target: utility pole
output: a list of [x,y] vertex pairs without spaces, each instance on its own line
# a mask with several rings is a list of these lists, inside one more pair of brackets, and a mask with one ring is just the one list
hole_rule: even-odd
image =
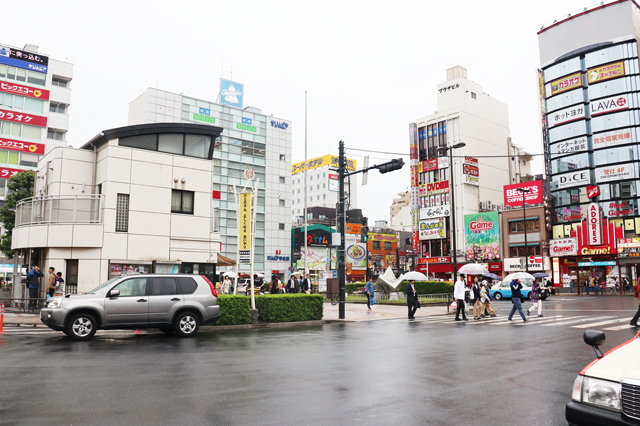
[[528,266],[528,255],[529,257],[528,251],[527,234],[526,211],[526,205],[525,194],[529,192],[531,190],[522,188],[517,188],[518,191],[522,193],[524,222],[524,233],[525,255],[525,270],[528,274],[529,271]]
[[346,273],[345,238],[346,226],[345,197],[344,178],[354,174],[363,173],[372,169],[377,169],[383,174],[392,171],[401,169],[404,165],[404,159],[394,159],[386,163],[365,168],[357,171],[347,172],[346,168],[347,162],[344,143],[341,139],[339,142],[339,164],[338,168],[339,182],[339,190],[338,221],[340,229],[340,244],[338,252],[339,304],[339,319],[345,319],[346,285]]

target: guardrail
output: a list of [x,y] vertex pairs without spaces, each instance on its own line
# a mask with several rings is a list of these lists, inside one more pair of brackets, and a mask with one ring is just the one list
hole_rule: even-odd
[[[441,294],[418,295],[418,300],[422,303],[442,303],[447,302],[448,306],[453,300],[452,293],[443,293]],[[390,294],[376,293],[374,297],[376,301],[402,301],[406,302],[406,295],[403,293]],[[358,302],[366,303],[367,299],[367,295],[360,293],[346,294],[347,303],[360,303]]]
[[86,195],[50,195],[27,198],[18,202],[16,208],[15,227],[24,225],[58,223],[62,224],[77,223],[101,223],[101,218],[102,202],[104,195],[100,194],[90,194]]

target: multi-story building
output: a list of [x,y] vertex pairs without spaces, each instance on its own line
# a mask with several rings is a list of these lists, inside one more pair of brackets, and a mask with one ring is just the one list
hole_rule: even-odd
[[[157,123],[162,122],[207,124],[222,127],[222,132],[216,143],[213,160],[214,165],[213,180],[213,206],[220,209],[221,254],[235,260],[237,256],[238,238],[236,209],[233,192],[234,181],[240,191],[247,182],[244,176],[247,169],[252,168],[259,187],[256,223],[255,272],[264,272],[267,277],[274,273],[282,277],[290,263],[277,254],[286,251],[290,245],[291,177],[292,121],[262,114],[260,109],[252,107],[242,109],[175,93],[150,88],[129,104],[129,124]],[[241,265],[241,272],[248,272],[248,265]]]
[[[338,202],[339,188],[338,172],[334,170],[338,167],[338,156],[326,155],[306,161],[308,165],[307,184],[307,207],[324,207],[335,208]],[[304,223],[305,189],[305,174],[304,161],[298,163],[294,163],[291,168],[292,183],[291,188],[291,221],[297,224]],[[357,209],[357,174],[345,179],[345,195],[347,199],[346,210]],[[347,159],[347,170],[356,170],[356,160]]]
[[3,200],[7,190],[7,181],[9,177],[24,170],[35,170],[40,157],[54,147],[67,145],[66,134],[69,128],[69,118],[71,98],[71,83],[73,76],[73,64],[51,58],[44,54],[38,53],[38,45],[26,44],[22,49],[0,44],[0,200]]
[[394,198],[390,207],[390,227],[397,230],[402,230],[411,231],[411,194],[408,190],[404,192],[398,193],[399,198]]
[[[70,147],[54,147],[38,163],[36,185],[38,196],[22,200],[16,207],[16,226],[13,231],[12,248],[28,250],[28,264],[40,266],[44,272],[50,266],[63,273],[67,293],[86,292],[113,277],[136,273],[194,273],[204,275],[214,282],[216,275],[216,266],[221,263],[217,211],[211,204],[214,166],[212,162],[216,139],[223,130],[219,127],[194,124],[161,123],[123,127],[104,131],[78,149]],[[14,286],[15,298],[25,286]],[[43,295],[46,286],[40,286]]]
[[[428,263],[429,274],[441,278],[448,278],[453,271],[450,235],[451,194],[455,195],[455,235],[457,246],[458,265],[464,263],[465,235],[464,221],[465,215],[477,213],[482,209],[501,205],[503,197],[503,185],[509,183],[513,169],[510,164],[509,156],[513,156],[509,125],[507,105],[483,92],[482,86],[467,79],[467,71],[460,66],[447,70],[447,81],[437,85],[438,111],[418,119],[410,125],[412,186],[411,193],[412,225],[414,249],[420,251],[418,269],[426,272]],[[450,147],[463,142],[465,147],[453,150],[453,164],[449,164],[449,155],[438,148]],[[499,252],[481,260],[498,262],[502,260]],[[452,169],[454,187],[450,188]]]
[[[547,176],[550,180],[550,194],[553,205],[553,280],[567,286],[570,278],[581,284],[594,280],[598,283],[613,283],[625,274],[635,278],[637,261],[632,257],[622,259],[616,255],[616,236],[622,232],[628,238],[640,235],[640,216],[638,208],[640,153],[638,143],[640,139],[640,83],[637,36],[640,32],[640,11],[637,1],[605,1],[575,14],[570,14],[542,27],[538,34],[541,69],[539,73],[541,109]],[[593,233],[592,238],[582,238],[587,228]]]

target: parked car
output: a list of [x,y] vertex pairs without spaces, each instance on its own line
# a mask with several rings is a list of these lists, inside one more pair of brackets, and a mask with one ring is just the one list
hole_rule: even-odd
[[572,394],[572,401],[566,405],[565,415],[569,425],[577,426],[590,425],[640,425],[640,371],[637,367],[638,360],[637,355],[640,350],[640,341],[637,335],[632,339],[613,349],[603,355],[598,346],[605,344],[605,334],[601,331],[589,330],[584,332],[583,341],[594,348],[597,358],[585,367],[579,374],[574,382]]
[[[493,285],[490,291],[491,297],[496,300],[500,300],[504,298],[511,298],[512,294],[510,286],[511,280],[504,280],[500,282]],[[521,280],[523,287],[521,291],[524,298],[530,298],[531,286],[532,280]]]
[[157,328],[168,334],[174,332],[183,337],[193,336],[202,324],[211,323],[220,317],[216,288],[205,276],[197,275],[146,274],[112,278],[86,294],[77,294],[49,298],[40,312],[41,322],[55,330],[64,332],[73,340],[86,340],[91,338],[98,329],[124,329]]

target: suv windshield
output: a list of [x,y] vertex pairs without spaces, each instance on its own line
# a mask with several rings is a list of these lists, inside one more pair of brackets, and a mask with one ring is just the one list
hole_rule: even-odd
[[97,287],[88,292],[87,294],[90,294],[103,293],[106,291],[106,287],[107,287],[114,283],[122,278],[123,277],[117,277],[109,280],[103,283]]

